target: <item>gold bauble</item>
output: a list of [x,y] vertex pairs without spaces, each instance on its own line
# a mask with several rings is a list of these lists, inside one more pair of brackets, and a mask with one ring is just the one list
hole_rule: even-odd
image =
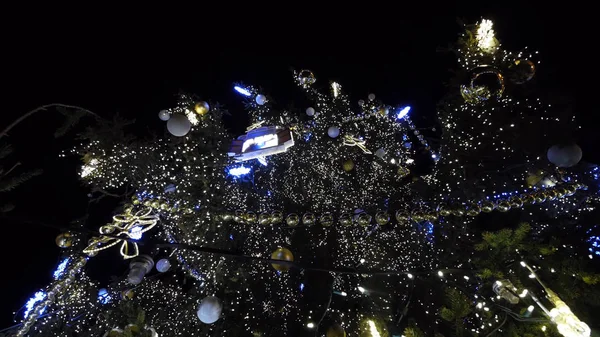
[[466,214],[473,217],[479,215],[481,212],[481,207],[477,204],[472,204],[467,207]]
[[320,224],[323,226],[328,227],[332,225],[334,221],[333,215],[330,213],[325,213],[321,215],[320,220]]
[[[282,247],[280,247],[272,253],[271,258],[273,260],[280,260],[292,262],[294,261],[294,257],[292,253],[289,249]],[[273,268],[278,271],[287,271],[291,268],[289,267],[291,266],[274,263],[272,263]]]
[[249,224],[255,224],[257,221],[257,215],[254,213],[250,211],[247,211],[244,216],[244,220]]
[[410,216],[408,212],[400,210],[399,210],[395,212],[395,217],[398,222],[401,223],[407,222],[410,218]]
[[232,220],[233,218],[233,214],[231,212],[227,211],[225,211],[222,215],[221,213],[221,218],[222,220],[227,222]]
[[73,240],[72,234],[68,232],[66,232],[58,235],[55,240],[56,244],[61,248],[68,248],[72,246]]
[[506,212],[510,210],[511,208],[511,207],[510,203],[506,200],[503,200],[498,203],[497,208],[500,212]]
[[427,221],[431,221],[429,222],[436,221],[438,219],[438,215],[434,212],[428,212],[424,214],[424,219]]
[[384,107],[379,108],[378,113],[379,114],[383,116],[387,116],[389,112],[389,109],[387,107],[383,106]]
[[348,159],[349,160],[344,161],[343,166],[344,171],[348,172],[352,170],[353,170],[354,166],[354,162],[352,160]]
[[415,222],[420,222],[424,220],[425,218],[424,213],[421,211],[416,211],[412,213],[410,219]]
[[536,201],[535,200],[534,196],[530,194],[526,194],[520,199],[522,199],[524,204],[535,204]]
[[541,182],[544,177],[545,174],[544,171],[540,170],[540,171],[533,173],[531,173],[527,176],[526,181],[528,186],[531,187],[535,186],[536,185]]
[[364,212],[363,212],[359,214],[357,218],[357,223],[362,226],[367,226],[370,224],[371,220],[371,216],[368,214]]
[[165,211],[169,209],[169,204],[166,202],[161,202],[159,206],[161,208],[159,209],[165,210]]
[[489,213],[493,211],[495,207],[495,204],[491,201],[484,201],[481,206],[482,211],[486,213]]
[[316,219],[315,215],[311,213],[305,213],[302,217],[302,221],[303,225],[308,226],[310,226],[314,224]]
[[286,222],[288,226],[292,227],[297,226],[299,222],[299,218],[298,214],[294,213],[290,213],[286,218]]
[[546,201],[546,197],[543,191],[539,191],[532,196],[535,198],[535,202],[539,204],[542,203],[544,203]]
[[451,215],[452,213],[451,209],[447,208],[449,207],[445,205],[441,205],[438,207],[438,211],[439,215],[445,217]]
[[388,213],[384,211],[380,211],[376,213],[375,218],[376,223],[381,226],[388,224],[390,221],[390,217]]
[[262,212],[258,217],[258,221],[260,225],[266,225],[270,224],[270,214],[266,212]]
[[341,215],[339,219],[340,224],[344,226],[350,226],[352,223],[352,219],[350,214],[346,213],[345,213]]
[[464,207],[461,207],[459,206],[451,210],[452,215],[459,217],[463,217],[465,215],[465,211]]
[[201,116],[203,116],[207,114],[209,112],[210,108],[209,104],[208,103],[204,101],[199,101],[201,102],[196,103],[194,109],[197,114]]
[[327,331],[326,333],[326,337],[346,337],[346,333],[342,326],[339,325],[339,324],[335,324],[331,326],[330,326]]
[[136,198],[132,199],[132,203],[135,205],[139,205],[141,203],[140,200],[135,197]]
[[312,71],[308,70],[302,70],[298,73],[297,78],[298,82],[305,88],[309,87],[316,82],[316,78]]
[[270,218],[271,224],[280,224],[283,219],[283,215],[281,211],[273,211]]
[[517,196],[513,196],[509,198],[509,202],[511,206],[511,208],[522,208],[523,206],[523,201],[521,197]]
[[159,208],[160,206],[160,202],[157,200],[153,200],[150,205],[151,205],[151,207],[155,208]]
[[151,206],[151,202],[153,202],[149,199],[144,200],[142,203],[144,206],[150,207]]
[[233,216],[234,221],[238,223],[244,223],[245,219],[244,212],[241,210],[236,210]]

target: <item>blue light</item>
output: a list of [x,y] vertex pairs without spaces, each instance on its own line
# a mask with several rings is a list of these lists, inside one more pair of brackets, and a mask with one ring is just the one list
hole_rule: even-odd
[[110,302],[111,298],[111,297],[106,288],[100,288],[98,292],[98,301],[102,304],[106,304]]
[[234,90],[235,90],[239,93],[245,96],[250,96],[252,95],[250,91],[245,88],[238,86],[234,86]]
[[304,285],[302,282],[300,285],[300,291],[303,291],[304,287]]
[[233,176],[238,177],[250,173],[251,169],[252,168],[246,167],[242,166],[229,168],[228,173]]
[[129,238],[134,239],[132,240],[137,240],[141,239],[143,233],[142,231],[143,227],[141,226],[136,226],[132,228],[131,228],[129,232]]
[[[40,291],[36,292],[33,297],[29,299],[25,306],[26,308],[25,312],[24,313],[24,318],[26,318],[34,307],[36,303],[40,302],[46,298],[46,293],[40,290]],[[45,310],[45,308],[43,308],[40,312],[41,315]]]
[[405,118],[403,117],[407,116],[411,109],[411,107],[410,106],[406,106],[401,109],[400,110],[397,114],[397,118],[400,119]]
[[234,238],[232,234],[230,234],[229,238],[230,240],[234,240]]
[[53,274],[54,279],[56,280],[60,278],[64,273],[66,267],[70,259],[71,258],[67,257],[59,264]]

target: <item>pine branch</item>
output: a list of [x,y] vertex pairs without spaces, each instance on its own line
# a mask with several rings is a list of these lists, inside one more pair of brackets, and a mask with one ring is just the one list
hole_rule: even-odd
[[77,110],[73,113],[69,113],[69,111],[63,107],[58,107],[57,109],[60,113],[66,117],[66,119],[62,125],[55,131],[54,136],[56,138],[63,136],[70,130],[78,124],[82,118],[82,117],[86,116],[86,112],[82,110]]
[[30,179],[41,174],[42,169],[32,170],[33,171],[24,172],[17,176],[12,177],[8,180],[0,182],[0,192],[5,192],[13,190],[18,186]]
[[13,152],[13,149],[11,145],[8,144],[3,146],[0,149],[0,159],[7,157],[7,156]]

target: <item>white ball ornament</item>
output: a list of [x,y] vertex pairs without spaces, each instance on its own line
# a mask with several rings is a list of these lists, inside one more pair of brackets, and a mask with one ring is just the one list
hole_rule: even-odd
[[167,128],[169,132],[173,135],[177,137],[181,137],[187,135],[191,128],[191,124],[187,117],[183,115],[176,114],[169,119],[167,123]]
[[156,264],[156,270],[162,273],[166,272],[170,269],[171,265],[168,259],[160,259]]
[[376,94],[371,93],[368,95],[368,99],[371,101],[374,101],[376,96],[374,95]]
[[201,301],[198,307],[197,314],[200,321],[206,324],[211,324],[217,321],[220,317],[222,310],[222,305],[220,299],[214,296],[208,296]]
[[376,150],[375,155],[380,158],[383,158],[385,155],[385,150],[382,148],[378,148],[380,149]]
[[576,144],[572,143],[567,145],[555,145],[549,148],[547,152],[547,157],[550,162],[557,166],[562,168],[566,168],[574,166],[582,159],[582,151],[580,147]]
[[340,128],[337,126],[332,126],[330,127],[329,127],[327,132],[329,137],[334,138],[338,137],[340,133]]
[[167,110],[161,110],[158,115],[160,120],[164,121],[168,121],[169,120],[171,116]]
[[260,94],[255,97],[255,99],[256,103],[260,105],[264,105],[266,102],[267,100],[265,95]]
[[312,107],[310,107],[306,109],[306,114],[309,116],[314,116],[315,114],[315,109]]

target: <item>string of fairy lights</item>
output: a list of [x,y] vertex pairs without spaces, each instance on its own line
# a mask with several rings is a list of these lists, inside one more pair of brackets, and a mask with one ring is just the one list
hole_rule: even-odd
[[[121,281],[89,294],[99,286],[82,271],[70,273],[71,281],[52,302],[43,290],[34,296],[19,335],[49,329],[60,335],[61,324],[68,320],[76,332],[113,331],[117,337],[132,326],[115,325],[115,320],[100,313],[128,302],[141,305],[146,312],[144,326],[153,336],[230,335],[249,333],[255,336],[290,335],[299,321],[305,329],[327,330],[327,336],[363,335],[380,337],[388,326],[407,322],[399,306],[426,318],[417,327],[432,332],[444,319],[437,306],[448,287],[469,295],[473,313],[462,321],[476,335],[501,331],[506,317],[544,323],[543,330],[552,322],[565,332],[567,314],[531,316],[538,301],[524,289],[509,289],[530,305],[522,316],[504,306],[505,295],[490,296],[491,289],[480,288],[485,283],[470,266],[475,252],[440,251],[446,242],[473,242],[479,238],[470,231],[478,214],[519,210],[531,219],[536,212],[553,212],[578,220],[581,213],[593,210],[600,197],[586,192],[585,180],[596,171],[578,175],[543,165],[540,153],[527,152],[517,136],[534,125],[547,137],[557,125],[575,120],[550,117],[553,107],[538,100],[512,99],[506,78],[517,84],[527,82],[535,73],[534,53],[501,50],[489,20],[482,21],[461,38],[457,61],[470,78],[459,90],[465,102],[446,105],[438,114],[443,130],[441,149],[436,153],[410,119],[411,107],[386,105],[372,94],[354,105],[339,83],[333,82],[320,90],[316,76],[306,69],[295,73],[293,79],[311,102],[297,111],[277,106],[274,99],[256,87],[237,84],[233,89],[244,98],[251,120],[247,133],[239,137],[240,149],[234,147],[222,121],[223,111],[217,106],[182,94],[175,108],[159,112],[163,121],[177,120],[166,126],[175,137],[150,142],[107,145],[97,140],[82,144],[69,153],[84,157],[80,177],[90,185],[107,191],[131,185],[137,191],[125,209],[151,209],[154,227],[134,240],[155,236],[179,247],[155,250],[176,267],[147,277],[138,286]],[[182,245],[226,250],[253,258],[310,261],[328,265],[331,269],[380,270],[380,274],[332,272],[332,296],[322,316],[311,309],[300,308],[304,274],[283,264],[253,263],[187,248]],[[426,149],[436,163],[432,174],[422,178],[435,192],[432,199],[419,194],[409,176],[417,150]],[[219,298],[216,322],[200,322],[200,307],[206,298]],[[85,246],[90,259],[99,249],[90,250],[78,237],[62,236],[74,247]],[[547,223],[534,223],[536,235],[542,235]],[[68,259],[81,258],[81,250],[71,249]],[[131,239],[135,221],[122,232]],[[70,262],[58,266],[57,281]],[[264,154],[240,160],[251,151]],[[565,308],[556,295],[551,302]],[[450,267],[473,272],[451,272]],[[179,268],[189,277],[179,277]],[[279,152],[265,152],[271,146]]]

